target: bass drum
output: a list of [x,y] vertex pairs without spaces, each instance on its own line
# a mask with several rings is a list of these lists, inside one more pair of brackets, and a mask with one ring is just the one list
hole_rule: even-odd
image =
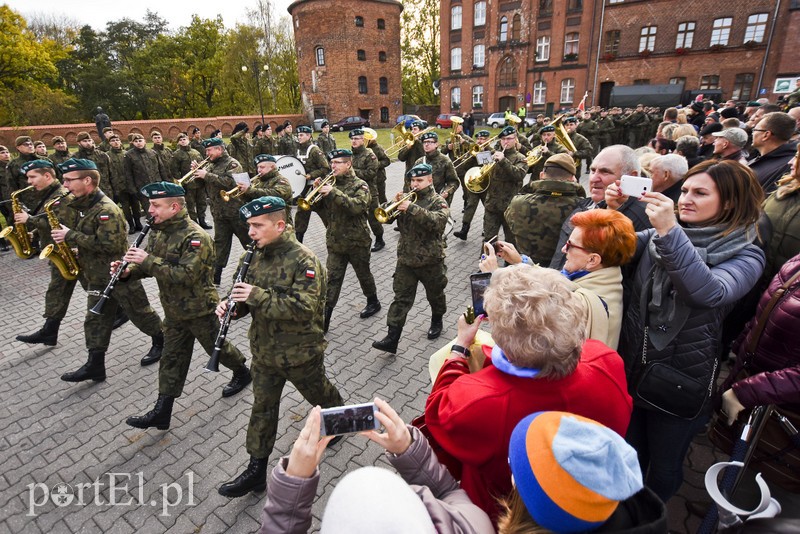
[[289,181],[292,188],[293,198],[299,197],[303,192],[306,187],[306,172],[304,166],[300,160],[291,156],[286,155],[278,158],[276,163],[278,172]]

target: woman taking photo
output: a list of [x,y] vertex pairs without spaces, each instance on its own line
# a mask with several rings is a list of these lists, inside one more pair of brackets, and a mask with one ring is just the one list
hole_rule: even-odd
[[[764,266],[764,253],[754,243],[763,192],[752,172],[736,161],[702,162],[690,169],[683,185],[676,215],[673,201],[659,193],[648,193],[640,200],[647,204],[646,212],[653,228],[639,233],[634,273],[626,285],[631,291],[630,303],[623,323],[619,351],[625,361],[629,390],[634,400],[634,408],[626,439],[637,451],[647,485],[665,502],[678,490],[682,482],[682,464],[692,438],[703,428],[711,413],[710,398],[718,367],[722,321],[736,302],[750,290],[760,277]],[[606,194],[610,207],[620,203],[619,188],[612,184]]]

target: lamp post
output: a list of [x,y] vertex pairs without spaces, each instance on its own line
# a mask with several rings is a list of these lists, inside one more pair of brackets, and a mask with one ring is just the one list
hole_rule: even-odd
[[[269,68],[266,64],[260,69],[257,66],[257,61],[253,60],[252,64],[252,68],[256,82],[262,126],[265,124],[263,102],[260,85],[260,70],[263,70],[264,72],[268,72]],[[242,72],[246,73],[248,71],[248,67],[244,64],[241,68]]]

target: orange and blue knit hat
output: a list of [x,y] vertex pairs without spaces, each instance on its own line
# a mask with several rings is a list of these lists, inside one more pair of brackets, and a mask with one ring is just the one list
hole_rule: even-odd
[[636,494],[644,486],[636,452],[624,439],[612,430],[591,419],[563,412],[537,412],[521,420],[512,433],[509,448],[509,462],[517,490],[531,516],[539,525],[556,533],[571,533],[596,529],[608,520],[620,502]]

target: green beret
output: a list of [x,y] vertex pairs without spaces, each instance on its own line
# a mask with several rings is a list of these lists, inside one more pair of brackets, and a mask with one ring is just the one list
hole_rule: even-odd
[[505,126],[507,127],[503,128],[499,134],[499,138],[502,138],[516,134],[516,129],[512,126]]
[[491,133],[487,130],[481,130],[477,132],[476,136],[479,137],[491,137]]
[[36,169],[44,169],[42,168],[54,169],[54,166],[52,162],[48,160],[37,159],[28,162],[24,164],[21,168],[22,173],[25,174],[30,171]]
[[141,194],[150,199],[180,197],[185,196],[185,191],[183,187],[174,183],[162,181],[148,184],[141,188]]
[[323,120],[321,124],[320,123],[320,128],[323,128],[330,125],[328,121],[327,120]]
[[438,141],[438,134],[435,132],[431,131],[425,133],[420,136],[420,141],[424,141],[428,139],[432,139],[436,141]]
[[77,141],[79,142],[83,140],[91,139],[91,135],[87,132],[79,132],[77,136]]
[[65,173],[76,171],[93,170],[97,171],[97,167],[94,161],[86,159],[71,158],[57,165],[58,169]]
[[577,117],[571,116],[564,119],[564,123],[577,123],[578,121]]
[[26,143],[31,142],[32,142],[32,138],[29,136],[20,136],[16,138],[15,142],[15,146],[20,146]]
[[543,127],[539,130],[540,135],[542,133],[555,132],[555,127],[551,125],[548,125]]
[[206,148],[216,146],[223,146],[224,144],[222,138],[216,137],[210,137],[212,138],[202,140],[203,147]]
[[423,128],[423,122],[419,120],[414,120],[411,124],[412,129],[414,127]]
[[431,175],[432,173],[432,166],[428,164],[422,163],[416,165],[406,172],[406,177],[409,178]]
[[264,196],[247,203],[239,209],[240,218],[245,221],[252,217],[284,210],[286,205],[284,200],[278,197],[272,196]]
[[303,125],[297,127],[297,133],[301,133],[312,134],[312,130],[309,126]]
[[274,163],[278,160],[272,155],[268,154],[260,154],[256,156],[255,155],[254,161],[253,159],[255,165],[257,165],[261,162],[270,162]]
[[749,101],[748,103],[747,101],[746,107],[759,107],[762,105],[757,101]]
[[338,158],[352,158],[352,151],[348,149],[336,149],[328,153],[328,159],[330,160]]
[[349,138],[353,138],[357,136],[364,136],[364,130],[360,128],[354,128],[349,134]]

